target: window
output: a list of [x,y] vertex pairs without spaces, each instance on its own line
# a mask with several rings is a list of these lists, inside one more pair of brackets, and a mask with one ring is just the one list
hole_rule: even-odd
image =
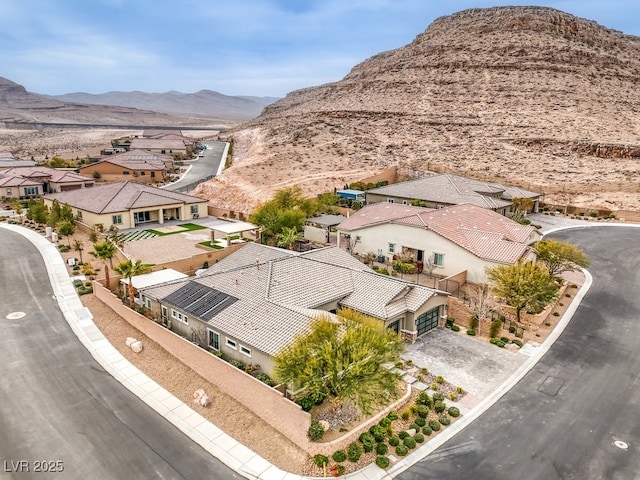
[[146,172],[145,171],[141,171],[140,174],[142,176],[146,176]]
[[389,243],[388,246],[388,250],[390,253],[394,253],[395,251],[395,244],[393,243]]
[[10,188],[6,188],[6,195],[10,197],[12,196],[12,189]]
[[143,296],[143,302],[145,307],[147,308],[151,308],[151,299],[149,297]]
[[180,312],[177,311],[172,309],[171,314],[172,318],[176,319],[181,322],[185,324],[188,324],[188,317]]
[[221,350],[220,349],[220,338],[218,333],[214,331],[210,330],[206,330],[208,331],[208,346],[213,349],[217,351]]
[[233,349],[237,349],[237,344],[235,341],[228,338],[226,338],[226,346],[227,346]]
[[112,224],[117,225],[123,224],[122,223],[122,215],[113,215],[112,218]]
[[25,196],[38,195],[39,189],[38,187],[26,187],[24,188]]
[[442,267],[444,263],[444,254],[438,253],[434,253],[434,265]]
[[393,331],[398,334],[400,333],[400,322],[401,321],[397,320],[388,325],[387,328]]
[[241,345],[240,348],[240,352],[246,356],[249,357],[251,357],[251,349],[250,349],[246,347]]
[[167,318],[167,307],[163,305],[162,307],[161,305],[161,316],[162,320],[166,322]]
[[156,172],[152,171],[150,173],[151,178],[155,178],[155,173]]
[[198,212],[198,205],[192,205],[191,204],[190,209],[191,214],[197,214]]
[[79,220],[82,220],[83,216],[82,215],[82,211],[78,210],[76,214],[76,218]]
[[130,172],[125,170],[121,173],[124,175],[129,175]]
[[387,198],[387,202],[390,203],[395,203],[395,199],[391,198]]
[[403,205],[407,205],[410,203],[406,200],[403,200],[402,203]]

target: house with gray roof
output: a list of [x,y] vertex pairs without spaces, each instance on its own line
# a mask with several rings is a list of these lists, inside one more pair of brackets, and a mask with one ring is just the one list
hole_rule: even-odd
[[248,364],[260,365],[262,372],[272,375],[274,366],[273,357],[284,347],[309,330],[311,322],[316,318],[333,314],[341,307],[350,308],[379,319],[381,324],[412,340],[436,327],[445,313],[447,293],[376,273],[343,250],[332,247],[301,253],[250,243],[221,260],[198,277],[175,281],[140,290],[143,300],[173,331],[202,346]]
[[542,194],[525,190],[519,187],[507,186],[446,173],[444,174],[389,185],[365,191],[366,204],[370,204],[382,202],[403,204],[408,205],[417,204],[424,207],[433,208],[463,204],[470,204],[497,212],[504,215],[513,211],[514,207],[513,199],[528,199],[531,205],[530,211],[537,212]]
[[62,205],[69,205],[77,219],[84,224],[91,226],[101,224],[107,229],[113,225],[121,229],[129,229],[143,224],[152,222],[162,224],[166,220],[174,219],[187,221],[196,218],[204,218],[208,216],[207,200],[190,195],[171,191],[133,182],[117,182],[95,186],[90,189],[75,190],[48,195],[44,197],[45,204],[50,207],[55,199]]
[[384,202],[368,205],[356,212],[338,226],[338,246],[348,246],[352,253],[361,255],[372,251],[379,260],[388,263],[399,256],[407,256],[422,264],[438,276],[447,277],[466,272],[466,281],[473,283],[483,283],[487,281],[485,269],[498,265],[511,264],[521,261],[535,260],[535,252],[531,245],[540,239],[541,235],[535,227],[522,225],[489,209],[470,204],[455,205],[436,209]]

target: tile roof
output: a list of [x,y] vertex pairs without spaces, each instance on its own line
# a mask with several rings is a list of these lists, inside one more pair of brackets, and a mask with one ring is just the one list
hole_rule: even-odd
[[60,202],[82,210],[100,214],[123,212],[136,208],[145,208],[184,203],[193,204],[207,202],[207,200],[190,195],[157,188],[133,182],[115,182],[92,187],[90,190],[80,189],[48,195],[44,197],[52,200],[56,199]]
[[32,186],[42,186],[42,183],[39,181],[26,178],[19,177],[13,176],[5,176],[4,174],[0,174],[0,187],[9,187]]
[[141,138],[133,138],[130,149],[154,149],[183,150],[186,148],[184,140],[163,139]]
[[452,205],[456,204],[469,203],[485,208],[496,209],[509,206],[513,197],[539,197],[540,193],[531,192],[517,187],[510,187],[495,183],[491,183],[451,174],[442,174],[430,177],[389,185],[367,191],[366,194],[386,195],[392,197],[398,197]]
[[49,181],[53,183],[69,183],[84,182],[93,184],[94,182],[93,178],[81,175],[72,171],[60,170],[48,167],[13,167],[2,172],[3,174],[26,178],[37,179],[43,181]]
[[412,226],[432,231],[481,258],[502,263],[512,263],[529,253],[530,249],[527,245],[527,241],[535,230],[534,226],[524,226],[496,212],[470,204],[455,205],[437,209],[414,207],[407,209],[406,205],[393,204],[382,202],[365,206],[336,228],[340,231],[350,232],[384,223],[388,223]]
[[119,154],[104,157],[96,163],[80,167],[80,170],[93,167],[94,165],[102,163],[108,163],[135,170],[165,170],[167,162],[173,162],[173,158],[170,155],[153,153],[146,150],[137,149]]
[[[367,314],[386,319],[407,311],[415,311],[438,291],[390,277],[377,274],[356,259],[346,260],[347,253],[335,248],[322,249],[302,254],[253,243],[249,243],[208,269],[206,273],[194,279],[173,282],[141,290],[144,295],[169,302],[186,282],[197,283],[214,291],[239,299],[215,314],[201,319],[212,326],[270,355],[274,355],[297,336],[307,331],[313,318],[329,314],[317,308],[334,301]],[[256,258],[262,259],[256,264]]]

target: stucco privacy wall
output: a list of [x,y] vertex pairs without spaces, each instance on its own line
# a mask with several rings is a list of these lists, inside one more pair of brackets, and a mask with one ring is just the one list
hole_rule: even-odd
[[296,404],[288,400],[279,392],[238,369],[212,355],[163,327],[123,305],[121,300],[97,282],[93,282],[94,295],[111,308],[130,324],[208,381],[252,411],[274,428],[302,448],[308,451],[312,447],[306,435],[311,422],[311,416]]

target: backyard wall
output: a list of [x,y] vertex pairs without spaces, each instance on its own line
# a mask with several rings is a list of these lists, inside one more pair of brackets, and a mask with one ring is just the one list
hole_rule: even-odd
[[196,346],[157,323],[124,306],[121,300],[107,290],[99,282],[94,282],[94,294],[130,324],[208,381],[217,386],[220,391],[230,396],[252,411],[270,425],[306,451],[311,447],[307,435],[311,420],[310,414],[302,410],[300,406],[288,400],[279,392],[204,350]]

